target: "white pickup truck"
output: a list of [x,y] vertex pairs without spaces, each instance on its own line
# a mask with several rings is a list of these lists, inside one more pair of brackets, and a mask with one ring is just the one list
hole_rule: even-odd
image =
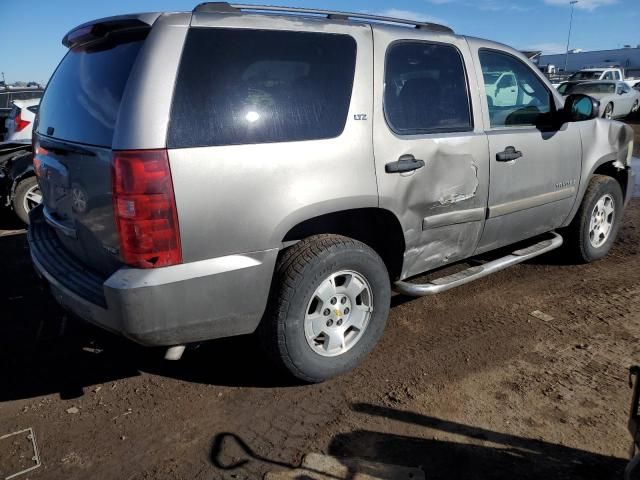
[[616,81],[623,81],[632,88],[638,83],[640,83],[640,78],[636,77],[626,77],[624,69],[618,68],[601,67],[603,68],[589,68],[583,69],[573,74],[569,77],[568,81],[581,81],[579,80],[590,81],[609,80]]

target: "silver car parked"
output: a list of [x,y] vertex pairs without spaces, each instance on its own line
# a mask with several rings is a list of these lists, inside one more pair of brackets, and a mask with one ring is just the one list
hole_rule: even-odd
[[562,95],[579,94],[583,94],[588,95],[596,99],[600,102],[600,106],[599,115],[606,119],[623,118],[636,113],[640,110],[640,91],[630,87],[624,81],[599,81],[595,82],[568,82],[557,89]]
[[[209,3],[186,13],[149,13],[96,20],[73,29],[62,41],[69,49],[49,83],[41,104],[36,131],[34,165],[45,203],[32,212],[29,233],[32,259],[58,301],[79,317],[145,345],[168,346],[167,357],[178,358],[188,343],[257,332],[274,360],[302,381],[316,382],[346,372],[363,360],[384,333],[392,289],[413,296],[437,294],[565,245],[566,253],[582,263],[606,256],[615,239],[633,186],[631,129],[620,123],[598,119],[598,101],[580,94],[564,100],[538,70],[516,50],[497,43],[458,35],[441,25],[339,12]],[[411,277],[510,245],[511,253],[491,258],[458,273],[420,284]]]

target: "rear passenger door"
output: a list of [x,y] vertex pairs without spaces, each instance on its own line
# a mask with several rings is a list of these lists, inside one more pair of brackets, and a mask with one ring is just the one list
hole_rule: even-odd
[[[560,126],[554,126],[553,118],[558,107],[551,90],[536,70],[520,58],[502,50],[492,49],[493,45],[484,46],[481,41],[469,40],[477,60],[478,82],[484,89],[485,116],[484,121],[489,143],[490,179],[487,219],[478,252],[487,251],[516,242],[559,227],[569,214],[574,203],[581,171],[581,140],[578,123],[566,123]],[[514,76],[517,86],[517,96],[508,104],[496,102],[491,88],[483,82],[488,73]]]
[[488,183],[488,155],[487,140],[482,127],[477,89],[470,87],[468,78],[475,75],[466,43],[452,35],[407,30],[402,40],[398,40],[397,30],[374,26],[374,148],[380,207],[393,212],[400,221],[404,232],[406,247],[402,276],[408,277],[469,256],[476,248],[484,223]]

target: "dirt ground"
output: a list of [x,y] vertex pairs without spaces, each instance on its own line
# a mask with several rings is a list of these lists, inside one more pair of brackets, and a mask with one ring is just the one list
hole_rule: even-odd
[[[618,242],[608,258],[588,266],[566,265],[558,255],[546,256],[434,298],[394,298],[388,327],[382,342],[359,370],[319,386],[292,385],[270,368],[251,337],[211,342],[190,353],[179,363],[164,363],[161,351],[145,349],[69,318],[38,285],[29,261],[26,236],[8,213],[0,217],[0,304],[0,435],[32,427],[39,447],[42,467],[20,478],[49,479],[260,479],[264,472],[297,466],[305,452],[319,452],[423,468],[427,479],[532,478],[619,479],[631,447],[626,425],[631,393],[627,381],[628,366],[640,360],[640,199],[634,200],[627,212]],[[33,464],[26,438],[0,439],[0,478]],[[537,309],[553,318],[542,320],[531,315]]]

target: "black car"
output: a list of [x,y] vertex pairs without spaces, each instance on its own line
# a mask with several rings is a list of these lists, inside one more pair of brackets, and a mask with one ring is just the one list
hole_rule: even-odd
[[41,199],[40,190],[35,175],[32,160],[32,148],[30,144],[14,142],[0,143],[0,207],[11,207],[23,222],[28,223],[30,210],[39,204]]

